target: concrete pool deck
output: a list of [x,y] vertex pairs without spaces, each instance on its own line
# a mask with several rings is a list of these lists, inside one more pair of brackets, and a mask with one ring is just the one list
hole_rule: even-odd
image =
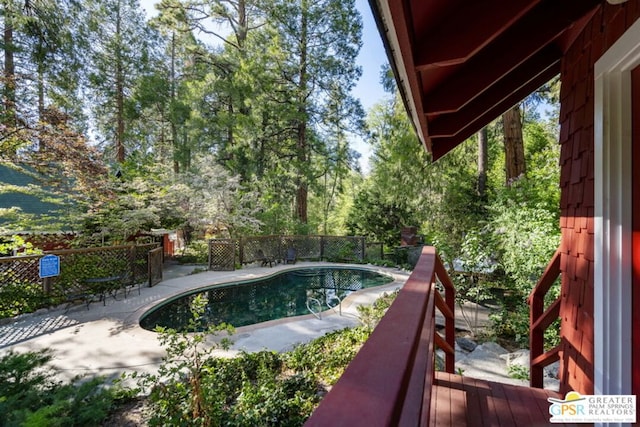
[[[217,272],[207,271],[191,275],[171,269],[165,271],[165,280],[151,288],[142,286],[139,296],[134,288],[125,299],[120,292],[117,300],[111,297],[106,298],[106,306],[101,302],[93,302],[88,310],[85,304],[74,305],[67,310],[63,307],[39,312],[17,318],[0,326],[0,356],[11,351],[21,352],[51,349],[54,353],[53,365],[60,370],[61,379],[70,379],[78,375],[116,377],[123,372],[155,372],[166,352],[159,343],[156,333],[142,329],[139,325],[139,319],[148,310],[162,301],[191,290],[214,284],[265,277],[291,268],[332,266],[361,267],[357,265],[311,262],[299,262],[294,265],[277,265],[273,267],[250,267],[228,272]],[[218,354],[231,356],[241,351],[257,351],[265,349],[285,352],[298,343],[306,342],[332,331],[358,325],[357,306],[371,303],[383,293],[392,291],[401,287],[408,277],[409,273],[396,269],[367,266],[373,270],[392,275],[395,280],[390,284],[353,293],[343,300],[341,316],[333,310],[324,311],[320,320],[311,314],[237,328],[235,334],[229,338],[234,343],[229,351],[218,350]]]

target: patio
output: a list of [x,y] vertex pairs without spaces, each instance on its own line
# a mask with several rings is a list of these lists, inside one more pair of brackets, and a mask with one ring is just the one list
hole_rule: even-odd
[[[124,371],[153,372],[159,364],[164,354],[163,348],[159,345],[156,333],[144,330],[138,324],[140,317],[149,309],[164,300],[187,291],[208,285],[267,276],[286,269],[308,266],[340,265],[335,264],[312,262],[299,262],[295,266],[251,267],[236,271],[221,272],[208,271],[186,276],[194,267],[173,267],[174,271],[165,271],[166,280],[151,288],[142,286],[140,295],[135,292],[124,298],[107,298],[105,306],[100,302],[91,304],[88,310],[84,304],[78,304],[66,310],[62,307],[24,316],[0,325],[0,352],[17,351],[35,351],[47,348],[55,350],[54,365],[61,370],[62,379],[70,379],[77,375],[101,375],[114,378]],[[391,291],[401,286],[409,275],[396,269],[375,269],[393,274],[396,280],[392,283],[379,288],[363,290],[351,295],[343,301],[342,316],[329,311],[319,320],[310,314],[292,319],[282,319],[239,328],[231,338],[234,344],[229,351],[218,351],[221,356],[233,355],[242,350],[255,351],[264,349],[283,351],[291,348],[293,344],[308,341],[331,331],[358,324],[356,305],[372,303],[381,293]]]

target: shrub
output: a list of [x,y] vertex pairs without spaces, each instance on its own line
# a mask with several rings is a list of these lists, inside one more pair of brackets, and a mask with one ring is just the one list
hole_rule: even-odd
[[189,245],[185,247],[184,251],[181,255],[177,257],[178,262],[182,264],[208,264],[209,243],[205,240],[193,240]]
[[[217,358],[200,352],[199,361],[186,367],[172,358],[161,367],[159,376],[146,375],[141,384],[145,386],[153,386],[150,398],[153,409],[150,425],[175,426],[191,425],[198,426],[224,425],[229,426],[299,426],[309,417],[319,400],[315,378],[308,373],[291,373],[285,371],[282,356],[276,352],[263,351],[255,353],[242,353],[234,358]],[[186,356],[193,361],[195,357],[193,353]],[[179,354],[170,349],[169,354]]]
[[371,306],[358,306],[357,308],[361,323],[366,327],[372,330],[377,325],[397,296],[400,290],[396,290],[389,294],[383,293]]
[[45,307],[49,304],[49,298],[44,292],[40,283],[34,283],[26,281],[15,280],[11,280],[0,277],[1,282],[0,289],[0,318],[7,318],[16,316],[25,313],[33,312],[40,308]]
[[56,372],[45,366],[53,357],[51,351],[44,351],[20,354],[12,352],[0,357],[0,409],[3,419],[0,426],[76,426],[99,425],[107,416],[115,401],[118,393],[117,389],[104,388],[104,379],[99,377],[86,381],[75,380],[70,383],[62,383],[54,379]]
[[219,347],[228,348],[229,342],[225,338],[218,344],[211,345],[206,339],[225,329],[231,334],[232,328],[226,325],[204,327],[201,320],[206,306],[206,299],[199,295],[192,300],[190,309],[192,316],[187,327],[184,331],[179,332],[174,329],[160,327],[156,329],[159,334],[160,343],[166,348],[167,355],[160,366],[157,374],[146,374],[140,377],[139,385],[144,390],[150,389],[150,400],[154,410],[150,425],[183,425],[186,418],[192,420],[192,425],[210,426],[216,424],[216,414],[210,409],[219,407],[211,400],[217,396],[210,392],[210,387],[206,387],[208,377],[213,372],[206,364],[211,357],[211,353]]
[[[326,385],[334,384],[370,334],[372,328],[363,326],[329,333],[309,343],[296,346],[292,351],[282,354],[270,351],[251,353],[242,353],[233,358],[214,357],[211,352],[219,346],[206,339],[208,335],[217,333],[225,327],[212,328],[204,332],[178,332],[168,329],[160,329],[160,341],[167,350],[167,356],[156,375],[144,374],[138,383],[142,389],[150,390],[149,398],[153,414],[148,423],[153,426],[211,426],[215,425],[236,426],[301,426],[311,414],[319,402]],[[188,331],[200,330],[199,320],[204,308],[204,300],[195,301],[191,308],[192,316]],[[395,297],[395,293],[383,296],[376,304],[369,317],[379,319]],[[222,347],[229,343],[222,340]]]
[[287,377],[275,378],[257,383],[245,382],[238,397],[230,419],[227,425],[246,426],[257,426],[292,427],[301,426],[311,414],[318,402],[316,381],[312,376],[306,373],[299,373]]
[[285,363],[287,367],[296,372],[308,372],[316,376],[321,383],[332,385],[338,380],[346,367],[370,335],[371,330],[367,327],[357,327],[329,333],[309,343],[299,345],[285,355]]

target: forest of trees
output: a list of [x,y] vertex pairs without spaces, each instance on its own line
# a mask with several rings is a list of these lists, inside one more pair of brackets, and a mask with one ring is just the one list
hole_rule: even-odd
[[[120,242],[136,232],[157,228],[194,230],[202,236],[237,236],[245,234],[358,234],[391,247],[399,244],[401,227],[416,225],[427,243],[435,245],[451,267],[455,259],[465,271],[481,272],[491,265],[525,292],[559,245],[559,170],[555,103],[559,82],[551,82],[434,164],[417,139],[387,67],[379,72],[388,95],[366,113],[351,92],[362,73],[355,61],[361,47],[362,20],[353,0],[163,0],[156,4],[157,14],[149,20],[137,0],[0,0],[2,71],[0,78],[0,165],[39,179],[40,185],[17,188],[2,183],[0,192],[27,191],[60,208],[48,215],[30,215],[13,206],[0,206],[0,230],[68,230],[80,232],[87,244]],[[358,154],[349,145],[356,138],[364,139],[373,148],[368,174],[358,169]]]
[[354,63],[361,45],[361,19],[353,1],[239,0],[235,1],[163,0],[157,4],[158,14],[148,21],[137,0],[1,0],[0,18],[3,31],[0,121],[0,151],[3,164],[47,178],[48,199],[61,207],[56,223],[3,206],[2,214],[16,229],[69,229],[90,234],[123,236],[138,229],[186,227],[233,234],[289,232],[302,233],[323,228],[329,232],[329,211],[333,211],[348,175],[356,169],[356,154],[348,146],[349,137],[364,134],[364,111],[351,92],[362,71]]

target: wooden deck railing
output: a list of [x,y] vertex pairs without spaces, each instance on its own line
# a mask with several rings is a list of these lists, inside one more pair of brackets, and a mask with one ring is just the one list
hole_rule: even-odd
[[531,387],[543,388],[544,368],[550,364],[560,359],[560,347],[559,345],[550,350],[545,352],[544,347],[544,334],[548,327],[559,317],[561,300],[558,298],[545,310],[544,303],[545,297],[549,290],[560,274],[560,252],[557,250],[538,282],[527,299],[530,306],[530,383]]
[[[305,425],[310,426],[417,426],[429,424],[431,393],[435,372],[434,345],[439,346],[445,353],[445,370],[452,374],[454,370],[454,345],[455,336],[454,313],[454,290],[453,285],[433,247],[424,247],[418,263],[396,299],[370,337]],[[435,308],[439,309],[445,318],[445,338],[436,332],[435,317]],[[436,279],[444,288],[444,299],[436,288]]]

